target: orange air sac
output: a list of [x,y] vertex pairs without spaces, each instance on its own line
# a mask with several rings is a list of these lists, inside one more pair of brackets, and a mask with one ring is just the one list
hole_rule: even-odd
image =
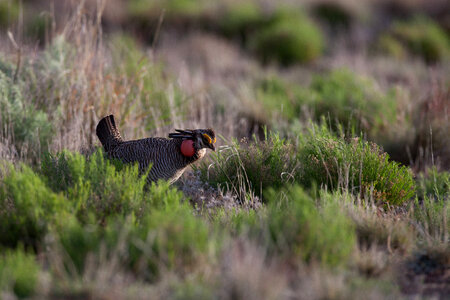
[[193,143],[195,143],[191,140],[184,140],[181,145],[181,151],[183,155],[187,157],[191,157],[194,155],[195,151]]

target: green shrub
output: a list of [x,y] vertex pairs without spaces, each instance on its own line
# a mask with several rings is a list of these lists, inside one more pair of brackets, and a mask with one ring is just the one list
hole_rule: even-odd
[[87,213],[92,213],[96,215],[98,219],[103,220],[111,215],[127,215],[133,212],[139,216],[147,211],[150,200],[144,189],[146,182],[146,176],[140,176],[137,165],[131,166],[122,166],[121,162],[115,161],[112,162],[105,158],[101,149],[99,149],[87,159],[80,154],[65,151],[55,156],[48,155],[43,159],[41,169],[43,174],[46,178],[49,186],[57,192],[62,191],[72,204],[81,219]]
[[350,221],[340,210],[338,203],[329,201],[324,206],[319,209],[316,206],[314,200],[307,195],[300,186],[294,185],[285,190],[272,191],[269,196],[269,204],[267,216],[269,251],[274,251],[281,254],[293,254],[300,255],[306,262],[316,261],[333,266],[345,263],[352,251],[355,245],[355,234]]
[[[432,20],[422,16],[417,16],[409,21],[398,21],[393,23],[387,35],[400,42],[412,54],[420,56],[428,63],[434,63],[448,58],[450,53],[450,42],[448,37],[444,30],[436,23]],[[393,49],[386,48],[383,50],[388,51]]]
[[12,290],[17,297],[22,298],[29,297],[33,295],[36,289],[40,268],[35,259],[34,255],[27,254],[20,248],[14,251],[8,250],[0,255],[0,292],[8,290]]
[[199,168],[201,172],[201,178],[213,185],[222,187],[232,191],[239,195],[242,201],[253,195],[260,195],[264,189],[271,188],[278,188],[282,186],[287,182],[295,181],[296,177],[296,163],[293,158],[294,154],[292,145],[275,134],[269,134],[267,141],[259,141],[255,139],[255,143],[247,143],[243,145],[239,145],[236,141],[226,150],[220,151],[212,155],[212,168],[207,161],[200,163]]
[[51,189],[48,188],[43,180],[27,166],[23,165],[19,168],[9,167],[8,174],[4,177],[0,183],[0,244],[9,247],[15,247],[19,242],[24,244],[26,247],[31,246],[35,247],[39,245],[47,232],[52,225],[67,218],[68,205],[66,200],[62,195],[54,193]]
[[110,259],[117,259],[121,266],[135,275],[142,279],[153,280],[157,278],[161,270],[174,270],[181,271],[194,267],[196,262],[208,252],[210,243],[219,246],[218,241],[211,232],[206,223],[193,215],[190,204],[182,201],[181,193],[174,189],[168,194],[164,191],[169,185],[160,186],[153,183],[150,194],[165,194],[163,198],[155,200],[151,209],[139,219],[131,215],[126,217],[116,216],[110,216],[106,225],[94,224],[82,224],[78,222],[67,222],[57,233],[62,248],[67,255],[65,263],[69,270],[76,270],[75,275],[82,274],[86,267],[87,257],[91,257],[95,262],[105,258]]
[[388,94],[384,94],[375,87],[375,83],[371,80],[359,77],[348,70],[344,69],[337,69],[326,75],[314,77],[310,86],[311,92],[310,99],[302,100],[312,106],[317,120],[324,116],[329,117],[334,124],[342,124],[349,130],[353,128],[357,130],[363,130],[373,136],[380,132],[387,129],[389,124],[396,120],[396,99],[392,92]]
[[420,227],[420,231],[422,238],[432,244],[437,241],[440,242],[447,243],[448,234],[450,231],[450,222],[448,221],[450,218],[450,207],[448,199],[431,197],[425,194],[421,202],[417,197],[414,206],[414,218]]
[[175,210],[171,209],[155,210],[143,219],[142,225],[136,228],[131,234],[132,239],[130,245],[130,258],[132,267],[135,272],[144,278],[149,279],[153,279],[160,274],[160,270],[168,270],[189,271],[203,257],[208,254],[209,246],[219,241],[210,236],[207,224],[192,214],[192,209],[187,203],[181,205]]
[[270,25],[267,26],[259,31],[254,33],[249,42],[250,48],[260,56],[264,62],[276,61],[284,65],[288,65],[296,63],[307,63],[313,61],[322,54],[324,46],[324,39],[321,31],[308,17],[303,14],[295,14],[283,12],[279,12],[273,18]]
[[438,171],[436,167],[427,169],[424,173],[420,173],[417,179],[417,195],[420,197],[430,196],[434,195],[438,198],[446,198],[450,197],[450,172],[446,171]]
[[362,196],[371,196],[376,202],[398,205],[413,197],[415,190],[415,185],[410,168],[401,166],[395,162],[389,161],[389,155],[381,150],[377,145],[358,138],[354,138],[347,142],[344,138],[339,138],[329,132],[326,126],[313,128],[313,132],[306,136],[298,152],[298,158],[301,163],[301,183],[310,188],[315,183],[326,186],[332,190],[343,189],[358,193]]

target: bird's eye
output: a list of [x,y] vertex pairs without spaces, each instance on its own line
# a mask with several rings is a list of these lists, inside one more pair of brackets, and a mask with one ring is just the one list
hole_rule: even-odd
[[212,141],[211,137],[207,134],[203,134],[204,140],[209,144],[213,143],[212,142]]

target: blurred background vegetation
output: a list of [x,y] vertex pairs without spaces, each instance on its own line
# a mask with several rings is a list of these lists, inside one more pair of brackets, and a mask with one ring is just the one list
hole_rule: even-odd
[[[219,0],[86,0],[82,1],[0,0],[0,298],[100,298],[223,299],[377,299],[417,297],[444,297],[450,293],[450,221],[450,12],[446,0]],[[147,187],[135,168],[104,159],[94,129],[101,117],[113,113],[126,140],[165,135],[174,128],[214,128],[220,137],[217,151],[192,168],[174,187],[162,182]]]

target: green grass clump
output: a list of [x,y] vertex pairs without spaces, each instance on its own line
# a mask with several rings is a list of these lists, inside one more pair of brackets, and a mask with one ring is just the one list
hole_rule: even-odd
[[213,161],[211,168],[208,162],[202,162],[199,167],[202,179],[214,185],[229,189],[239,195],[244,199],[250,195],[261,195],[263,189],[272,188],[278,188],[282,186],[287,182],[291,182],[295,180],[296,176],[296,164],[294,158],[293,146],[287,141],[274,134],[269,134],[267,141],[259,141],[255,139],[255,143],[248,143],[240,145],[235,141],[227,150],[223,150],[214,155],[212,159]]
[[389,155],[381,150],[378,145],[356,138],[347,141],[343,138],[339,138],[329,132],[326,126],[316,127],[313,132],[305,138],[298,152],[298,158],[301,162],[301,183],[310,188],[314,183],[326,186],[332,190],[341,189],[349,190],[353,193],[358,193],[362,196],[369,196],[379,203],[386,203],[392,205],[399,205],[412,197],[415,191],[415,183],[410,169],[388,159]]
[[[450,52],[450,42],[448,36],[440,26],[432,20],[422,16],[418,16],[408,21],[399,21],[394,23],[381,41],[383,43],[379,46],[385,51],[396,55],[400,52],[400,46],[395,46],[392,46],[392,43],[388,43],[388,47],[386,47],[386,38],[389,37],[398,42],[411,54],[422,57],[427,63],[435,63],[449,58]],[[394,47],[394,52],[392,53],[393,47]]]
[[8,247],[14,247],[21,243],[28,247],[36,247],[40,245],[45,235],[53,225],[67,217],[68,208],[68,204],[66,200],[62,195],[54,193],[37,174],[32,171],[29,167],[24,165],[16,169],[11,166],[2,180],[0,184],[0,245]]
[[310,98],[304,100],[312,106],[317,120],[324,116],[331,119],[330,121],[335,124],[342,124],[349,130],[353,129],[362,130],[373,136],[387,129],[388,124],[395,121],[396,113],[396,101],[395,96],[391,93],[385,94],[377,89],[374,82],[368,79],[362,78],[346,69],[337,69],[326,75],[318,75],[314,77],[310,86],[311,93]]
[[337,202],[325,201],[321,207],[317,207],[315,201],[298,185],[292,185],[288,187],[268,191],[266,209],[258,212],[257,214],[244,212],[237,213],[231,220],[231,228],[234,233],[247,235],[253,240],[267,248],[268,254],[288,259],[293,262],[299,257],[301,261],[310,262],[319,262],[325,265],[334,266],[345,264],[356,242],[354,230],[349,219],[341,212]]
[[450,211],[449,198],[439,198],[432,196],[424,195],[423,200],[416,199],[414,206],[414,218],[420,227],[423,239],[431,244],[435,243],[437,241],[443,243],[447,243],[448,235],[450,231],[450,222],[448,221],[450,217]]
[[14,251],[8,250],[0,254],[0,292],[12,290],[17,297],[22,298],[26,298],[32,296],[35,292],[38,281],[38,277],[40,269],[39,265],[37,264],[35,256],[24,252],[21,248]]
[[356,241],[354,230],[349,219],[341,212],[338,203],[329,202],[319,209],[316,206],[314,201],[303,191],[301,187],[294,185],[286,190],[276,192],[272,191],[269,197],[269,203],[267,220],[271,245],[279,252],[291,251],[299,255],[307,262],[314,261],[318,261],[327,265],[335,266],[345,263],[352,251]]
[[283,65],[289,65],[297,63],[305,63],[312,62],[322,54],[324,47],[324,38],[322,33],[318,27],[306,16],[300,13],[290,13],[280,12],[275,15],[269,25],[252,35],[249,42],[249,47],[266,63],[274,61],[281,63]]
[[[193,215],[191,205],[187,202],[183,201],[181,193],[173,189],[167,194],[168,185],[162,183],[158,185],[152,184],[149,197],[153,199],[151,208],[140,218],[136,218],[134,213],[124,217],[111,215],[105,225],[92,223],[87,225],[79,222],[68,222],[57,231],[57,236],[64,252],[68,255],[64,263],[69,270],[73,269],[77,272],[73,275],[83,274],[89,256],[99,260],[102,256],[111,259],[118,259],[121,265],[137,277],[147,280],[156,280],[162,270],[181,270],[194,266],[197,261],[207,253],[210,245],[219,246],[219,241],[204,221]],[[156,194],[165,196],[161,198],[151,197]]]
[[418,188],[417,191],[417,195],[420,197],[428,195],[429,196],[435,196],[439,198],[443,198],[450,197],[450,172],[446,171],[438,171],[436,167],[428,168],[425,172],[420,173],[417,179],[417,184]]

